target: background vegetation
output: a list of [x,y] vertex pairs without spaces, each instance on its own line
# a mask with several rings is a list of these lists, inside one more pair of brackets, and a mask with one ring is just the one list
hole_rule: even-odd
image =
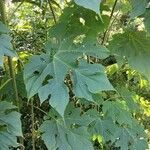
[[24,150],[112,150],[144,150],[149,149],[150,127],[150,32],[150,0],[56,0],[0,0],[0,150],[19,149]]

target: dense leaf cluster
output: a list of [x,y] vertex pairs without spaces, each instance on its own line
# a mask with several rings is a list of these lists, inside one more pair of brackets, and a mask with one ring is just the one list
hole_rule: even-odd
[[[134,84],[138,87],[140,81],[141,90],[145,88],[150,79],[150,58],[150,0],[127,0],[119,2],[116,0],[111,0],[107,1],[103,0],[75,0],[66,3],[64,2],[65,7],[57,22],[50,2],[49,3],[56,24],[51,27],[46,34],[46,42],[44,51],[34,54],[30,58],[28,62],[23,69],[23,83],[17,80],[22,80],[19,76],[19,69],[16,69],[17,77],[16,81],[20,83],[20,90],[19,95],[22,100],[32,101],[31,107],[32,111],[32,130],[34,130],[34,117],[33,106],[46,114],[38,126],[37,133],[32,132],[32,141],[34,145],[35,136],[40,137],[44,142],[48,150],[86,150],[103,149],[140,150],[144,150],[148,149],[148,138],[141,120],[143,119],[141,115],[143,112],[141,105],[141,101],[140,92],[135,89],[133,93],[133,84],[130,88],[130,83]],[[20,114],[13,110],[17,108],[6,100],[8,93],[0,95],[1,100],[0,105],[0,149],[6,150],[12,147],[19,147],[17,140],[17,136],[22,136]],[[7,56],[15,57],[16,55],[12,50],[11,37],[9,34],[10,32],[4,24],[0,21],[0,66],[7,65],[7,61],[3,61]],[[41,105],[46,103],[49,109],[43,110],[33,105],[34,100],[39,101]],[[42,8],[47,7],[46,1],[39,1],[38,6]],[[115,64],[110,65],[105,61],[113,56]],[[1,77],[0,79],[0,92],[4,88],[8,81],[1,84]],[[52,1],[52,5],[58,6],[58,2]],[[26,88],[27,96],[24,91],[24,83]],[[125,20],[121,20],[125,15]],[[9,70],[6,66],[5,71]],[[36,1],[31,2],[36,4]]]

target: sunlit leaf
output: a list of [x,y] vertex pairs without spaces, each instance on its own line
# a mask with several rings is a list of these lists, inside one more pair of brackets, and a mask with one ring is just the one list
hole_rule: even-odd
[[100,12],[100,6],[101,0],[89,0],[91,1],[87,0],[75,0],[75,3],[83,7],[91,10],[96,12],[98,15]]

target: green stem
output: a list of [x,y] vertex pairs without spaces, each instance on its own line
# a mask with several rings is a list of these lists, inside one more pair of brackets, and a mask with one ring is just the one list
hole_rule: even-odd
[[[111,20],[113,16],[115,9],[115,8],[117,4],[118,0],[115,0],[112,10],[110,16],[110,23],[111,21]],[[104,45],[107,37],[107,34],[109,30],[109,25],[107,29],[104,33],[104,37],[103,35],[102,43],[100,44]]]
[[5,9],[5,0],[0,0],[0,7],[1,21],[5,24],[6,24],[6,20]]
[[14,16],[14,15],[19,8],[20,6],[21,8],[21,6],[24,2],[26,0],[22,0],[22,1],[16,8],[12,13],[10,16],[9,20],[11,20]]
[[50,0],[48,0],[49,6],[52,13],[55,24],[57,23],[55,14]]
[[[42,109],[38,107],[33,104],[33,107],[44,114],[47,115],[47,112],[46,112]],[[26,102],[23,102],[26,104],[31,106],[31,104]]]
[[32,128],[32,150],[36,150],[35,147],[35,135],[34,122],[34,102],[33,104],[34,97],[31,101],[31,114]]
[[20,112],[20,105],[19,101],[18,92],[16,81],[15,72],[14,71],[13,62],[11,57],[8,57],[8,62],[9,68],[10,78],[12,78],[12,85],[14,90],[15,96],[15,103],[18,107],[18,111]]
[[13,79],[9,79],[0,86],[0,90],[1,90]]
[[[17,86],[15,76],[13,64],[11,57],[8,57],[8,62],[9,68],[10,78],[12,78],[13,83],[13,87],[15,94],[15,102],[17,105],[19,110],[20,106],[19,108],[19,100]],[[1,0],[0,2],[0,6],[1,20],[4,24],[7,24],[5,10],[5,0]]]

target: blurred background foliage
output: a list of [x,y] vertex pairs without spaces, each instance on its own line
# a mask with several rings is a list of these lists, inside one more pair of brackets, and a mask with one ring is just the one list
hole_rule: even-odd
[[[39,54],[45,50],[45,44],[48,40],[52,40],[51,35],[57,34],[56,36],[64,38],[63,34],[60,32],[64,30],[63,25],[69,23],[74,26],[74,30],[68,29],[65,36],[78,33],[83,35],[87,33],[86,28],[82,29],[83,20],[75,20],[76,18],[72,15],[75,9],[81,10],[81,7],[73,6],[68,8],[66,7],[72,5],[66,0],[7,0],[7,19],[9,26],[11,30],[12,42],[14,47],[18,54],[19,59],[13,58],[14,66],[15,70],[21,109],[20,109],[22,116],[21,115],[23,129],[25,150],[32,150],[32,140],[33,132],[31,132],[32,128],[31,111],[31,105],[28,101],[25,87],[23,79],[23,75],[22,70],[24,66],[28,61],[29,57],[35,54]],[[145,77],[134,70],[125,62],[120,61],[116,65],[114,58],[110,57],[109,59],[97,60],[97,62],[104,64],[106,67],[106,71],[110,80],[113,85],[119,89],[120,93],[125,99],[129,99],[132,97],[136,103],[132,108],[137,109],[135,113],[133,109],[133,115],[144,125],[147,134],[150,139],[150,87],[149,83]],[[143,21],[142,16],[138,18],[133,21],[129,17],[129,13],[132,9],[130,4],[128,0],[120,0],[117,4],[114,14],[113,20],[110,24],[109,32],[105,40],[106,42],[106,46],[108,45],[108,41],[111,40],[113,35],[117,33],[122,33],[124,29],[126,29],[128,24],[131,28],[135,26],[139,30],[146,30]],[[43,113],[51,109],[47,101],[40,105],[39,98],[35,97],[36,101],[34,101],[34,123],[34,134],[36,150],[45,150],[46,148],[43,143],[40,136],[38,129],[42,122],[45,114]],[[5,61],[5,70],[1,70],[0,81],[0,99],[10,101],[11,98],[15,96],[11,85],[13,80],[8,80],[9,76],[7,72],[8,68],[6,64],[7,64],[7,60],[3,60]],[[98,35],[96,35],[98,39],[99,43],[101,43],[103,38],[104,33],[107,28],[110,21],[109,18],[114,2],[114,0],[102,0],[104,1],[101,5],[101,19],[105,22],[101,22]],[[89,24],[87,26],[88,34],[93,34],[93,38],[95,36],[94,31],[94,26],[93,21],[89,20]],[[95,143],[95,148],[99,149],[101,146],[101,137],[96,138],[96,136],[92,138]],[[102,95],[104,99],[108,99],[115,95],[112,93],[103,92]],[[105,144],[106,149],[115,149],[114,145]],[[92,16],[86,16],[87,14],[86,10],[84,10],[82,15],[88,20]],[[82,37],[78,37],[75,42],[79,42],[83,40]],[[129,90],[123,90],[122,87],[125,87]],[[82,101],[77,104],[82,106]],[[130,108],[133,105],[129,102]],[[82,28],[75,28],[79,26]],[[91,59],[92,62],[96,60]],[[149,26],[148,22],[146,25]],[[45,110],[43,112],[40,110]],[[97,27],[97,23],[95,26]],[[58,24],[55,26],[53,25]]]

